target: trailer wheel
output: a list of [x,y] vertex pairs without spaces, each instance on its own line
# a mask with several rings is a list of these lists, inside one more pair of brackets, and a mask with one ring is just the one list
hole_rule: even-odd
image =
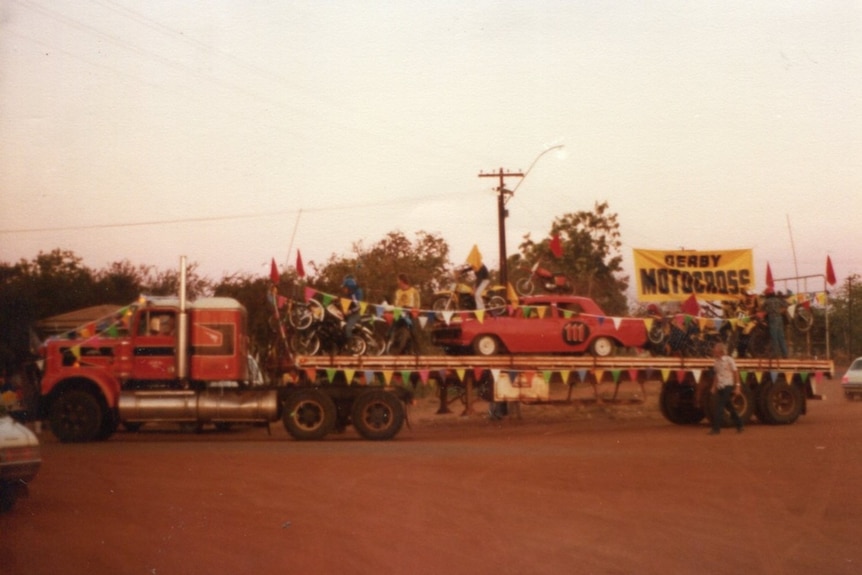
[[360,435],[369,440],[385,440],[393,438],[400,430],[405,420],[405,411],[402,402],[392,393],[380,390],[373,390],[362,394],[355,400],[352,410],[352,422]]
[[337,414],[335,404],[329,396],[318,390],[300,390],[291,394],[284,403],[283,422],[285,428],[294,438],[302,440],[314,440],[323,438],[334,428]]
[[[746,383],[741,386],[741,395],[734,395],[732,399],[732,405],[744,425],[749,423],[755,410],[755,397],[751,389]],[[710,423],[712,423],[715,404],[717,400],[717,395],[709,393],[706,402],[706,416]],[[734,424],[729,411],[726,408],[723,413],[720,425],[722,427],[729,427]]]
[[660,409],[665,418],[676,425],[690,425],[699,423],[704,417],[704,411],[697,405],[696,396],[696,388],[693,386],[667,382],[662,385],[659,401]]
[[767,424],[780,425],[794,423],[803,412],[804,400],[803,394],[799,387],[783,380],[779,380],[762,385],[758,397],[758,416]]
[[87,442],[96,439],[102,429],[103,414],[98,400],[90,393],[80,390],[71,390],[61,393],[51,406],[49,420],[52,432],[62,442]]

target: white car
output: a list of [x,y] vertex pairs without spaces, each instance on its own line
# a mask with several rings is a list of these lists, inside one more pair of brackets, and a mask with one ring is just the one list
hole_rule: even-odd
[[27,493],[27,485],[35,478],[41,465],[40,447],[36,435],[30,430],[5,413],[0,405],[0,512],[5,512],[11,510],[18,496]]
[[862,398],[862,357],[854,360],[842,378],[841,383],[844,394],[847,399],[854,399],[854,397]]

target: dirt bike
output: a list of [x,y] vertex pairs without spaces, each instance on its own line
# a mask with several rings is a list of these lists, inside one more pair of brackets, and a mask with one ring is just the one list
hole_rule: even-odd
[[384,348],[383,340],[377,338],[369,328],[361,323],[357,323],[349,337],[345,332],[346,321],[343,313],[333,302],[324,308],[323,317],[311,323],[307,328],[295,331],[291,336],[289,345],[293,352],[300,355],[315,355],[319,353],[329,353],[355,356],[364,355],[369,352],[369,342],[371,342],[373,353],[380,354]]
[[524,270],[516,279],[514,285],[515,289],[519,295],[526,296],[531,295],[539,290],[549,293],[562,294],[568,294],[572,293],[574,288],[567,276],[559,272],[554,272],[546,268],[542,267],[542,260],[538,260],[528,271],[525,267]]
[[[447,290],[442,290],[435,292],[432,307],[438,320],[444,320],[443,312],[463,310],[476,310],[476,304],[473,286],[466,280],[470,270],[465,271],[463,268],[456,271],[455,283]],[[506,292],[505,286],[497,285],[487,287],[482,295],[485,310],[493,316],[505,315],[507,307]]]

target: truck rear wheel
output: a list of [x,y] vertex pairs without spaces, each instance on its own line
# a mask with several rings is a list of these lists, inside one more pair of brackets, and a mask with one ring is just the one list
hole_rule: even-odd
[[52,432],[62,443],[94,441],[102,432],[103,414],[98,400],[90,393],[80,390],[72,390],[61,393],[51,406],[49,420]]
[[334,428],[337,414],[336,407],[332,399],[321,391],[311,389],[296,391],[289,396],[284,404],[283,423],[286,429],[294,438],[302,440],[314,440],[323,438]]
[[804,396],[799,387],[783,380],[773,381],[762,386],[758,395],[758,416],[766,423],[776,425],[794,423],[803,412]]
[[692,385],[686,385],[673,382],[665,382],[662,387],[659,402],[661,411],[665,418],[676,425],[690,425],[699,423],[704,417],[704,412],[697,404],[697,397],[696,388]]
[[[741,395],[734,395],[732,399],[732,405],[744,425],[749,423],[755,410],[755,399],[751,389],[748,385],[744,384],[741,387]],[[717,395],[707,392],[708,396],[705,409],[707,418],[712,424],[714,410],[717,399]],[[734,424],[729,411],[726,408],[723,412],[720,427],[729,427]]]
[[352,410],[352,421],[359,434],[370,440],[385,440],[393,438],[400,430],[405,420],[405,411],[402,402],[392,393],[380,390],[374,390],[363,393],[355,400]]

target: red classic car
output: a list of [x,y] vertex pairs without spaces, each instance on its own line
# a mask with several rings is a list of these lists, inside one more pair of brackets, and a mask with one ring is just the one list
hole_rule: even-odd
[[482,322],[474,317],[458,318],[448,324],[438,323],[432,330],[432,341],[443,348],[447,354],[472,353],[478,355],[491,355],[507,353],[583,354],[589,352],[597,356],[613,355],[617,347],[643,347],[648,339],[643,319],[610,317],[589,297],[544,295],[521,298],[518,307],[509,315],[497,317],[485,315]]

